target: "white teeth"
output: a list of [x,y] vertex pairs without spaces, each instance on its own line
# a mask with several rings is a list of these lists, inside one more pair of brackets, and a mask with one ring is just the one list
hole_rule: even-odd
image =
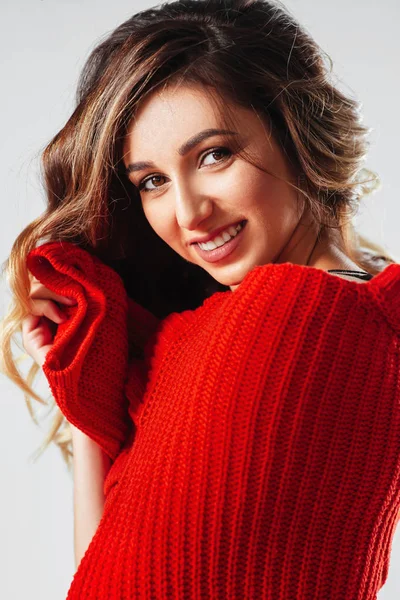
[[212,241],[207,242],[198,244],[201,249],[206,250],[212,250],[223,245],[232,238],[236,236],[238,232],[242,229],[242,225],[238,224],[237,226],[232,226],[230,227]]

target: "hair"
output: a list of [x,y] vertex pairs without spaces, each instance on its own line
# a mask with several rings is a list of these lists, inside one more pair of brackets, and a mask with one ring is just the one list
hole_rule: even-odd
[[[337,89],[332,79],[332,61],[282,4],[263,0],[178,0],[141,11],[124,22],[102,40],[89,55],[78,81],[75,109],[66,123],[45,148],[41,158],[43,184],[47,198],[46,210],[19,234],[4,265],[14,301],[4,320],[1,341],[3,371],[23,392],[32,418],[37,422],[30,399],[51,407],[56,413],[48,435],[39,449],[39,456],[52,441],[58,445],[68,466],[72,458],[71,435],[68,423],[52,399],[44,400],[33,390],[32,384],[39,367],[35,362],[24,379],[19,371],[11,347],[12,339],[21,332],[21,321],[30,311],[29,293],[31,277],[26,265],[27,254],[42,241],[69,240],[95,255],[119,273],[129,296],[162,319],[171,312],[197,308],[211,293],[228,290],[198,266],[183,259],[156,235],[145,218],[138,191],[128,178],[122,161],[123,143],[128,125],[142,102],[157,90],[170,86],[206,86],[224,124],[230,129],[234,119],[228,103],[252,109],[266,123],[297,175],[297,189],[316,222],[339,233],[347,254],[361,268],[375,275],[394,260],[381,248],[356,232],[352,220],[359,207],[360,199],[379,185],[378,175],[362,166],[369,144],[366,138],[370,130],[363,126],[359,103]],[[269,172],[237,147],[236,152],[251,163]]]

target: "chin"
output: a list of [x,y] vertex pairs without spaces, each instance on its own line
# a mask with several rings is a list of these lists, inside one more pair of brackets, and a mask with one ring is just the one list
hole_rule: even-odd
[[219,278],[217,279],[214,275],[213,277],[218,283],[227,287],[235,287],[239,286],[243,279],[232,281],[228,281],[222,280]]

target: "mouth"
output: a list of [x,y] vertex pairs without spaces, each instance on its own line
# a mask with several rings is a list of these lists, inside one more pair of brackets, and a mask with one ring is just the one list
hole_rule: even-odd
[[200,247],[198,243],[194,243],[193,246],[200,257],[207,262],[213,263],[221,261],[233,253],[235,249],[239,246],[244,236],[244,233],[246,229],[247,220],[243,220],[236,226],[241,225],[240,229],[236,235],[221,246],[211,250],[205,250]]

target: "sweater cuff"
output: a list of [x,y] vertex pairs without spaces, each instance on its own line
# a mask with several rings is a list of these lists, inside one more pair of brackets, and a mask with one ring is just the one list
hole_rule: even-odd
[[80,429],[100,445],[114,461],[132,426],[128,411],[128,401],[124,394],[128,360],[127,295],[122,281],[117,273],[94,256],[77,246],[67,242],[49,242],[31,251],[27,258],[27,267],[45,287],[61,295],[75,298],[77,305],[63,307],[68,320],[58,326],[52,346],[47,354],[43,369],[55,400],[66,419]]

